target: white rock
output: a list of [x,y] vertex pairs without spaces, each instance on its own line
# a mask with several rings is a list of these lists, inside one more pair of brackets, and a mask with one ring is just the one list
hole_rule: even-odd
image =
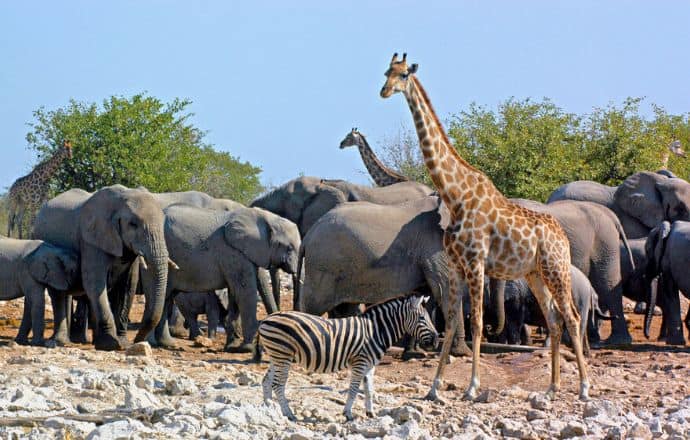
[[351,422],[349,426],[350,431],[355,434],[360,434],[366,438],[382,437],[389,434],[394,423],[394,420],[389,416],[383,416],[383,417]]
[[125,388],[125,396],[124,405],[126,409],[156,408],[161,405],[159,399],[149,392],[143,389],[133,385],[131,385]]
[[48,401],[42,396],[35,392],[30,388],[25,388],[23,387],[16,390],[14,397],[8,405],[8,410],[13,411],[23,410],[30,411],[48,411],[50,408]]
[[131,419],[126,419],[104,424],[94,430],[88,435],[87,440],[104,440],[119,439],[140,438],[144,434],[148,434],[152,433],[152,430],[139,421]]
[[612,402],[608,400],[593,400],[586,403],[583,412],[583,417],[597,417],[602,416],[609,417],[615,417],[621,415],[621,409]]
[[546,410],[551,407],[551,403],[549,399],[542,393],[533,392],[529,395],[528,399],[532,408],[539,410]]
[[570,421],[560,432],[560,437],[563,439],[582,436],[586,434],[587,430],[585,425],[579,422],[574,421]]
[[97,427],[94,423],[71,420],[60,417],[53,417],[48,419],[44,422],[44,426],[48,428],[67,430],[81,438],[85,437]]
[[174,376],[166,380],[165,384],[165,388],[166,392],[170,395],[189,395],[197,392],[198,388],[193,380],[185,376]]
[[421,413],[415,408],[408,405],[404,406],[390,409],[383,410],[381,413],[384,415],[388,415],[392,417],[396,424],[402,424],[408,421],[413,420],[417,422],[421,422],[423,417]]
[[149,357],[153,356],[153,353],[151,347],[148,342],[139,342],[130,346],[126,351],[126,356],[140,356]]
[[497,422],[496,427],[501,430],[501,434],[505,437],[509,437],[524,438],[529,436],[532,432],[532,428],[530,425],[519,422],[520,421],[504,418],[502,418]]
[[[420,428],[416,420],[412,419],[402,425],[395,428],[392,431],[389,435],[397,438],[409,440],[431,440],[431,436],[428,430]],[[385,436],[383,440],[387,440],[389,436]]]

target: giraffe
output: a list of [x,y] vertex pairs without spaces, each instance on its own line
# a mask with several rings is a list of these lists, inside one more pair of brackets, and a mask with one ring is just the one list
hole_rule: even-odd
[[551,380],[546,396],[553,399],[560,386],[560,357],[559,350],[563,320],[571,337],[579,371],[580,384],[579,393],[580,400],[587,400],[590,386],[579,333],[579,315],[573,302],[571,290],[569,241],[558,222],[550,215],[535,212],[512,203],[496,188],[487,176],[464,160],[452,146],[420,82],[415,75],[418,64],[408,66],[405,53],[401,61],[395,53],[386,72],[386,81],[380,92],[381,98],[387,98],[400,91],[404,95],[412,114],[426,166],[443,202],[450,211],[450,222],[444,233],[443,244],[450,263],[450,287],[448,314],[440,359],[431,389],[425,398],[443,402],[438,395],[456,327],[461,304],[459,289],[460,277],[464,278],[470,292],[473,358],[470,382],[464,395],[465,399],[474,400],[479,392],[480,382],[478,369],[482,327],[482,301],[484,276],[505,280],[525,277],[540,306],[547,321],[551,340]]
[[366,140],[363,134],[358,131],[357,128],[352,128],[351,132],[347,134],[340,144],[340,149],[352,146],[357,146],[363,161],[369,173],[377,185],[377,186],[382,187],[410,180],[408,178],[388,168],[378,159]]
[[683,157],[683,158],[687,157],[686,153],[683,151],[682,146],[680,140],[673,140],[667,147],[667,151],[665,151],[662,160],[662,169],[667,169],[669,159],[671,153],[678,157]]
[[31,173],[17,179],[10,188],[7,198],[8,216],[8,237],[10,236],[15,226],[17,227],[20,240],[23,234],[24,215],[29,212],[29,225],[28,236],[30,236],[37,210],[47,198],[50,180],[57,171],[64,160],[72,157],[72,143],[66,139],[60,148],[48,159],[35,166]]

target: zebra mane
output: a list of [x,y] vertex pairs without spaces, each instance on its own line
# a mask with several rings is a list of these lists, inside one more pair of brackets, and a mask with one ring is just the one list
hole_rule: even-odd
[[399,297],[383,302],[374,304],[366,308],[363,314],[365,317],[373,315],[376,311],[382,308],[392,308],[397,306],[401,306],[407,301],[408,297],[404,296]]

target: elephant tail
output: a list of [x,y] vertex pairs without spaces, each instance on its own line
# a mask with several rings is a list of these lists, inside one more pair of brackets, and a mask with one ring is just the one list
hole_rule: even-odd
[[295,278],[294,276],[293,297],[293,310],[300,311],[300,300],[302,281],[302,271],[305,252],[304,243],[303,241],[299,248],[297,270]]
[[631,249],[625,232],[620,221],[617,216],[613,216],[615,222],[616,228],[618,231],[621,242],[622,241],[628,255],[629,260],[631,269],[631,271],[635,271],[635,265],[634,260],[633,253]]

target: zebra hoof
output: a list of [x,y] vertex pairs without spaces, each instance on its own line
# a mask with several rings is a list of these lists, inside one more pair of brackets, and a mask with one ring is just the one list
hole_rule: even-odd
[[354,420],[353,414],[344,412],[343,414],[344,414],[346,421],[350,422]]
[[366,412],[367,417],[372,418],[376,417],[375,416],[373,412],[369,411]]

